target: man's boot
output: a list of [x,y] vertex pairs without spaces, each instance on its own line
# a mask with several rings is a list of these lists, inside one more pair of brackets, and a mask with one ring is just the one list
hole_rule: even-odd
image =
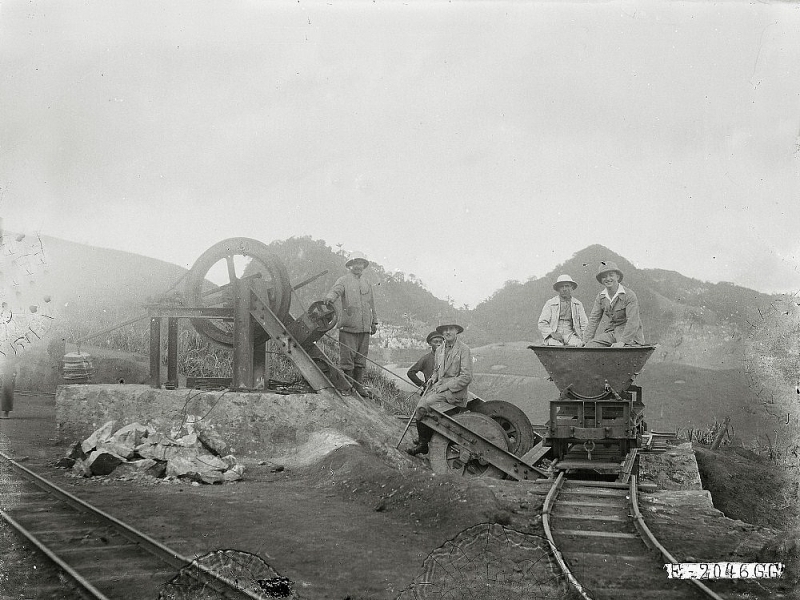
[[350,386],[348,392],[352,392],[354,388],[354,374],[352,369],[342,369],[342,373],[344,374],[346,382]]
[[362,384],[363,375],[364,367],[355,367],[353,370],[353,375],[354,382],[353,384],[357,392],[363,397],[372,397],[365,389]]
[[416,446],[408,450],[407,453],[413,456],[420,454],[427,454],[429,449],[429,443],[432,437],[433,430],[417,421],[418,442]]

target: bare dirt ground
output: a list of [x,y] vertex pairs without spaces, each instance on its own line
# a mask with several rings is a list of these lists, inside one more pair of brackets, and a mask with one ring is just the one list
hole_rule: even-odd
[[[290,578],[301,598],[395,598],[419,576],[427,554],[474,525],[496,523],[520,531],[535,532],[542,495],[528,485],[492,480],[471,480],[434,476],[421,460],[418,467],[403,473],[390,469],[356,445],[340,448],[315,465],[297,470],[276,471],[277,465],[249,466],[243,482],[213,486],[203,486],[180,482],[146,484],[109,477],[85,479],[49,465],[67,450],[55,445],[54,401],[48,396],[19,397],[12,418],[0,424],[5,450],[36,472],[190,558],[223,548],[260,554],[280,575]],[[6,576],[0,583],[1,597],[23,598],[32,578],[46,570],[46,563],[18,542],[0,551]],[[0,535],[4,540],[15,537],[2,525]]]
[[[182,482],[152,483],[108,477],[84,479],[50,465],[66,451],[55,443],[54,398],[46,396],[20,396],[11,420],[0,421],[1,449],[68,490],[191,558],[216,550],[231,549],[257,554],[281,575],[290,578],[300,599],[416,599],[423,578],[433,582],[428,590],[448,591],[453,598],[565,598],[567,591],[542,539],[540,510],[548,485],[434,476],[423,461],[403,472],[390,468],[358,446],[344,446],[310,467],[278,470],[279,464],[249,466],[243,482],[205,487]],[[752,559],[758,547],[776,531],[746,524],[736,525],[712,509],[678,505],[651,505],[645,514],[676,556],[715,559]],[[59,576],[6,526],[0,524],[0,598],[35,598],[30,593],[32,581],[46,579],[58,586]],[[769,581],[764,587],[737,587],[747,598],[788,596],[786,588]],[[479,592],[476,573],[504,573],[492,582],[504,582],[504,591]],[[736,486],[720,497],[736,498],[741,489],[751,485],[747,467],[736,472]],[[162,581],[141,596],[155,599]],[[511,550],[524,548],[524,560]],[[69,598],[67,591],[47,597]]]

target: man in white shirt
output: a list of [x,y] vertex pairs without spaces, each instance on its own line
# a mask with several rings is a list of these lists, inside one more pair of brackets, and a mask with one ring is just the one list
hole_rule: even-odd
[[583,335],[588,322],[584,307],[580,301],[572,297],[572,292],[579,286],[568,274],[560,275],[552,288],[559,293],[545,303],[538,321],[538,328],[546,345],[583,347]]

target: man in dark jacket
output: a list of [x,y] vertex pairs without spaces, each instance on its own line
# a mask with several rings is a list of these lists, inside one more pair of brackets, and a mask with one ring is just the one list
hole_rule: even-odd
[[340,367],[348,378],[353,381],[356,391],[363,396],[367,394],[361,384],[369,348],[369,338],[376,333],[378,324],[377,314],[375,309],[372,285],[362,276],[365,269],[370,265],[362,252],[352,252],[345,266],[350,270],[347,274],[339,278],[325,297],[326,303],[331,304],[341,298],[341,309],[339,325]]
[[[443,342],[444,338],[439,332],[433,331],[427,335],[426,341],[429,345],[431,350],[417,361],[407,372],[407,376],[410,381],[422,389],[431,376],[434,369],[435,353],[437,349]],[[420,379],[418,373],[422,373],[424,380]]]

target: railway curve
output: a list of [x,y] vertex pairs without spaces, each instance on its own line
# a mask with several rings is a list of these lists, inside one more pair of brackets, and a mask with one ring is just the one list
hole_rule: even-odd
[[[563,471],[554,481],[545,499],[542,511],[542,524],[553,554],[570,585],[583,600],[605,600],[633,598],[658,598],[681,600],[705,599],[724,600],[701,581],[668,579],[664,571],[664,564],[677,562],[658,541],[644,522],[638,506],[637,476],[631,476],[627,487],[612,483],[566,479]],[[637,581],[642,582],[639,588],[631,584]],[[651,573],[651,577],[641,576],[645,572]]]

